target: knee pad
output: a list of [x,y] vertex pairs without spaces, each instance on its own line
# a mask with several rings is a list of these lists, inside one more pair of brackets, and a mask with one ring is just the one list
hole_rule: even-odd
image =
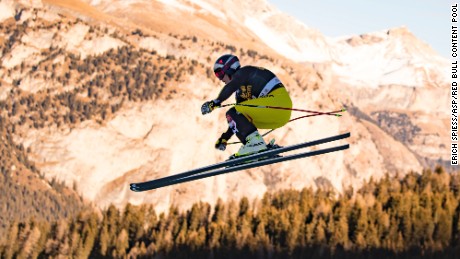
[[226,116],[229,128],[231,129],[234,134],[236,134],[238,131],[236,124],[236,123],[232,118],[231,116],[227,114]]
[[235,135],[238,131],[239,132],[237,128],[237,124],[233,117],[235,117],[237,114],[237,112],[235,108],[230,108],[226,113],[226,117],[229,127]]

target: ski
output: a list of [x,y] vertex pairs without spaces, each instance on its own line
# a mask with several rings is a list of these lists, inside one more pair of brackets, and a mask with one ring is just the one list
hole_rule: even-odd
[[205,178],[215,176],[226,173],[229,173],[242,170],[249,169],[272,164],[291,160],[308,157],[329,153],[347,149],[349,148],[349,144],[339,146],[312,151],[280,157],[269,158],[262,160],[225,168],[218,170],[210,171],[201,173],[186,177],[173,179],[169,181],[163,181],[156,184],[152,184],[148,188],[134,189],[130,189],[137,192],[150,190],[164,187],[185,182],[187,182]]
[[[137,192],[154,189],[165,186],[164,184],[178,181],[182,179],[187,179],[195,175],[198,175],[205,172],[212,173],[219,172],[211,170],[227,167],[221,170],[229,170],[234,169],[239,170],[248,169],[244,166],[273,161],[279,162],[294,159],[289,157],[296,156],[295,154],[287,157],[279,157],[267,158],[260,161],[248,162],[252,160],[256,160],[261,158],[274,156],[286,152],[294,150],[326,143],[350,137],[350,133],[345,133],[339,135],[302,143],[269,150],[251,155],[246,156],[229,160],[215,164],[195,169],[178,174],[165,177],[145,182],[135,183],[130,183],[130,189]],[[312,156],[307,154],[317,152],[315,151],[312,152],[299,154],[299,155]],[[282,158],[289,158],[286,160]],[[284,160],[279,161],[279,159],[283,159]]]

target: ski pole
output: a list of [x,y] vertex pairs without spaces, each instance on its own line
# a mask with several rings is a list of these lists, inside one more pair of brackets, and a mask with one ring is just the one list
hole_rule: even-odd
[[[326,115],[341,116],[341,115],[330,113],[332,112],[322,112],[310,110],[293,108],[282,107],[276,106],[256,105],[247,104],[237,103],[231,103],[233,104],[229,104],[221,105],[220,108],[224,107],[233,106],[241,106],[257,108],[262,108],[275,109],[286,110],[303,112],[314,113],[320,115]],[[341,112],[346,110],[344,109],[341,110],[336,112]]]
[[346,110],[344,107],[343,109],[335,111],[329,112],[318,113],[307,115],[302,116],[289,120],[289,122],[291,122],[300,119],[308,117],[316,116],[321,115],[333,115],[337,117],[341,117],[343,115],[341,114],[337,114],[340,112],[345,112]]

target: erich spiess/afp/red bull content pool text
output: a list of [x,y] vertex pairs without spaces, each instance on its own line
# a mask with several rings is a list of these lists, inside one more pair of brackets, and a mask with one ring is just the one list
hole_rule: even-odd
[[457,38],[458,26],[457,27],[458,19],[458,4],[456,3],[451,5],[451,55],[452,59],[451,74],[451,130],[451,165],[458,165],[458,91],[457,87],[458,87],[457,81],[458,75],[458,42]]

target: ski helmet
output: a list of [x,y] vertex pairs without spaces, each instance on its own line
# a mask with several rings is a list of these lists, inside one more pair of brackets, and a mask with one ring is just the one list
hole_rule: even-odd
[[234,74],[240,67],[240,65],[238,57],[234,55],[228,54],[227,54],[218,58],[215,63],[213,69],[216,76],[217,77],[218,77],[221,81],[225,74],[226,74],[230,76]]

